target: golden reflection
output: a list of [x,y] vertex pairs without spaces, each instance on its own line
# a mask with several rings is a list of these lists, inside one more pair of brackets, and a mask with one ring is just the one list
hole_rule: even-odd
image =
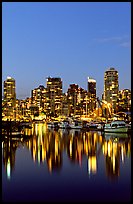
[[122,163],[124,163],[124,154],[123,145],[121,148],[121,151]]
[[7,178],[10,179],[11,175],[11,168],[10,159],[8,157],[7,166]]
[[72,145],[73,137],[70,141],[69,149],[70,153],[70,157],[72,158]]
[[[111,138],[105,142],[104,141],[103,148],[102,147],[104,156],[105,154],[106,160],[106,172],[109,178],[114,179],[112,178],[117,178],[120,174],[120,162],[122,161],[123,165],[125,161],[124,158],[128,157],[128,152],[127,154],[128,148],[127,148],[131,143],[130,137],[125,138],[121,138],[121,135],[118,136],[120,137],[115,138]],[[130,150],[131,152],[131,147]]]
[[15,166],[15,157],[16,151],[19,145],[19,142],[22,140],[13,140],[9,138],[5,138],[3,141],[2,155],[3,159],[3,164],[4,164],[8,180],[9,179],[11,178],[12,171],[14,170]]
[[91,172],[94,174],[96,174],[97,170],[97,161],[96,156],[89,156],[88,161],[88,173],[90,176]]
[[131,153],[131,141],[130,137],[125,138],[121,139],[120,137],[113,138],[113,137],[106,138],[97,132],[88,132],[73,130],[62,130],[60,129],[56,131],[55,129],[48,130],[45,123],[33,123],[30,135],[32,132],[32,136],[30,137],[27,136],[27,139],[22,141],[18,141],[7,139],[3,140],[2,144],[3,158],[3,162],[7,173],[7,177],[10,178],[13,169],[15,165],[15,158],[16,150],[19,146],[19,144],[23,142],[27,148],[31,151],[32,158],[34,162],[40,165],[47,164],[48,170],[51,174],[54,170],[58,171],[61,170],[63,162],[63,152],[66,152],[69,159],[69,162],[76,163],[81,166],[82,164],[82,158],[85,157],[88,164],[88,174],[96,174],[98,170],[98,164],[99,156],[104,156],[106,174],[110,179],[117,178],[120,174],[120,162],[124,163],[127,157],[130,157]]

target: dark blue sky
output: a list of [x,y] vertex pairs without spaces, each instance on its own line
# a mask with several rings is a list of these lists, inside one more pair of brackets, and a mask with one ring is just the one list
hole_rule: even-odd
[[13,77],[16,81],[16,86],[17,98],[26,98],[27,96],[31,96],[31,90],[38,87],[41,83],[46,87],[46,77],[61,77],[63,82],[63,91],[66,92],[70,83],[75,83],[87,90],[87,77],[89,76],[97,80],[97,96],[101,97],[104,86],[104,73],[109,67],[113,67],[119,72],[119,88],[122,89],[127,88],[131,89],[131,3],[127,2],[113,3],[94,2],[76,3],[67,2],[63,3],[56,2],[56,3],[19,2],[15,3],[14,2],[8,3],[2,3],[2,82],[9,76]]

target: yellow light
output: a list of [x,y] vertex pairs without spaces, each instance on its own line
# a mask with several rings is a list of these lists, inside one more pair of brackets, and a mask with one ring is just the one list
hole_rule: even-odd
[[7,168],[7,178],[10,179],[11,175],[11,170],[10,159],[8,157]]
[[122,162],[123,164],[124,162],[124,154],[123,147],[122,145],[121,150]]
[[113,154],[113,171],[115,174],[115,156]]
[[89,156],[88,161],[88,173],[90,174],[92,170],[93,175],[94,173],[95,175],[97,171],[97,167],[96,156]]

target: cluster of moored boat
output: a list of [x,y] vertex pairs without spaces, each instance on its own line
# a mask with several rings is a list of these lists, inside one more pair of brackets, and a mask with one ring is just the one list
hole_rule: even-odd
[[47,124],[48,128],[52,128],[59,129],[57,128],[70,129],[78,129],[99,130],[106,132],[112,132],[125,133],[123,132],[128,133],[131,129],[131,124],[126,124],[125,121],[120,120],[109,122],[111,123],[98,122],[100,123],[96,122],[98,123],[83,121],[74,120],[70,122],[71,121],[63,120],[65,121],[57,122],[59,121],[55,121],[47,122]]
[[[91,121],[91,122],[76,120],[63,120],[61,121],[51,121],[47,122],[47,127],[51,129],[52,128],[57,130],[58,129],[68,129],[83,130],[87,131],[92,130],[102,131],[105,133],[130,133],[131,131],[131,123],[127,124],[126,122],[122,120],[118,120],[107,123],[103,122],[97,122]],[[13,137],[25,135],[25,133],[24,129],[26,128],[30,129],[32,128],[31,124],[21,124],[20,129],[21,130],[11,131],[7,132],[5,128],[3,132],[2,131],[2,135],[6,135],[8,137]]]

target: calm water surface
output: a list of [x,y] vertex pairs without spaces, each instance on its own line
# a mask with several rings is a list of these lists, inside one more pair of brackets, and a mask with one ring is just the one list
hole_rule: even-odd
[[20,139],[3,139],[2,144],[2,194],[3,202],[7,202],[11,201],[14,202],[49,201],[55,202],[74,201],[101,201],[125,201],[127,202],[131,200],[131,139],[130,135],[121,135],[122,137],[114,135],[101,135],[101,132],[93,131],[88,132],[82,131],[68,130],[70,131],[60,130],[56,131],[47,129],[46,124],[34,124],[32,130],[25,130],[32,136]]

